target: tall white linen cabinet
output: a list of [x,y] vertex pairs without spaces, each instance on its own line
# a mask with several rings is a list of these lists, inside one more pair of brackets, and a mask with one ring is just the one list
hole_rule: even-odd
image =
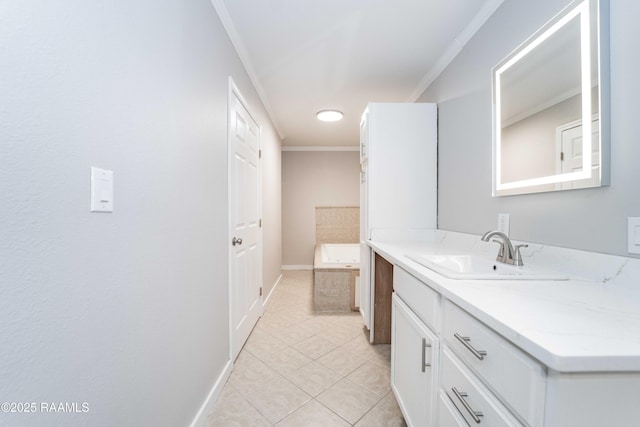
[[365,241],[371,239],[414,240],[424,233],[437,228],[437,105],[428,103],[370,103],[363,114],[360,129],[360,151],[361,173],[360,196],[360,232],[361,248],[360,271],[360,311],[369,330],[371,343],[389,343],[391,330],[391,266],[381,259],[376,263],[375,255]]

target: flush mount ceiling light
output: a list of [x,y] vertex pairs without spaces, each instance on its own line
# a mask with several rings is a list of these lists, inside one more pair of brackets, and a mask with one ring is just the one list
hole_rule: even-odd
[[342,119],[344,114],[340,111],[336,110],[322,110],[317,113],[317,118],[322,121],[329,122],[338,121]]

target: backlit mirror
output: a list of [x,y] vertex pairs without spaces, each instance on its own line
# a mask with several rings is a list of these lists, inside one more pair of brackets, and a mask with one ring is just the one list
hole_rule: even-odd
[[609,184],[609,96],[608,73],[608,3],[603,0],[579,0],[572,3],[496,66],[493,70],[494,134],[493,195],[498,196],[603,186]]

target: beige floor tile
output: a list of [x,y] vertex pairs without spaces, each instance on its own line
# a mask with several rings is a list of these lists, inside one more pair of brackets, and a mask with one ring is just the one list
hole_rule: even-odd
[[370,344],[369,339],[369,334],[367,330],[367,333],[360,333],[356,335],[348,342],[346,346],[354,351],[365,353],[370,357],[371,357],[375,354],[375,347],[379,346]]
[[351,425],[323,405],[314,400],[312,400],[306,404],[277,424],[277,426],[286,427],[347,427]]
[[391,366],[391,344],[381,344],[372,346],[373,348],[374,354],[371,361],[385,367],[389,369]]
[[365,363],[372,356],[355,351],[346,346],[341,346],[317,359],[318,362],[341,375],[346,376]]
[[232,386],[244,396],[254,392],[258,388],[264,384],[275,380],[281,376],[278,373],[263,362],[248,352],[243,350],[234,364],[233,370],[228,381]]
[[353,382],[363,387],[381,397],[385,396],[391,389],[390,386],[390,378],[389,369],[371,361],[370,360],[350,374],[347,378]]
[[274,423],[282,419],[300,407],[311,399],[310,396],[285,378],[281,377],[273,381],[265,384],[247,396],[247,400],[263,415],[271,422]]
[[380,352],[385,352],[381,347],[379,350],[379,347],[388,345],[382,344],[378,344],[374,345],[370,344],[368,334],[366,336],[363,334],[357,336],[353,338],[348,342],[343,345],[346,350],[353,353],[360,354],[364,357],[368,359],[372,359],[378,357]]
[[242,427],[268,427],[272,424],[264,417],[243,397],[234,389],[231,386],[227,385],[217,403],[213,413],[208,416],[205,422],[205,427],[229,427],[233,426]]
[[214,410],[206,420],[206,427],[272,426],[277,422],[283,426],[347,426],[357,422],[360,427],[405,426],[404,422],[392,392],[384,393],[388,389],[390,358],[390,345],[370,345],[359,313],[314,313],[312,300],[313,278],[311,271],[284,272],[282,281],[274,291],[263,316],[259,321],[235,363],[233,371]]
[[272,297],[267,306],[266,311],[270,312],[274,312],[284,310],[288,310],[294,307],[299,307],[306,308],[308,304],[307,298],[300,297],[295,295],[284,292],[279,294]]
[[259,324],[262,324],[264,326],[276,328],[285,328],[294,324],[299,320],[290,316],[284,311],[279,311],[275,312],[266,312],[259,321]]
[[303,307],[296,307],[298,308],[293,308],[280,311],[276,313],[281,316],[285,319],[292,322],[292,324],[296,324],[302,321],[304,321],[312,318],[316,315],[314,311]]
[[283,275],[286,279],[293,280],[299,280],[308,281],[308,283],[311,283],[313,272],[312,270],[289,270],[285,272],[284,271]]
[[312,295],[313,290],[311,286],[304,286],[288,285],[290,286],[285,286],[284,291],[291,294],[299,297],[310,298]]
[[285,374],[295,370],[311,362],[312,359],[292,347],[287,347],[275,353],[253,354],[258,358],[262,360],[266,365],[275,370],[281,374]]
[[[265,330],[282,330],[295,325],[297,322],[288,318],[282,317],[276,317],[278,318],[260,319],[258,324],[265,328]],[[276,333],[276,335],[280,335]]]
[[337,326],[335,320],[333,316],[323,315],[321,314],[309,319],[305,322],[309,327],[313,328],[316,333],[329,330],[334,330]]
[[360,318],[357,323],[347,322],[343,323],[341,326],[342,330],[343,329],[348,333],[353,334],[351,335],[356,336],[367,333],[366,334],[368,337],[369,332],[364,326],[364,324]]
[[266,329],[270,332],[276,333],[278,338],[289,345],[293,345],[298,343],[306,339],[315,334],[315,329],[306,324],[306,322],[302,322],[286,328],[280,329]]
[[354,333],[353,331],[346,330],[343,328],[335,328],[319,332],[319,335],[328,340],[334,342],[338,344],[344,344],[352,341],[360,333],[358,332]]
[[406,422],[405,422],[399,407],[392,392],[389,392],[379,403],[356,424],[357,427],[378,427],[382,426],[389,427],[406,427]]
[[249,352],[255,356],[266,354],[274,354],[287,347],[286,343],[271,334],[264,332],[267,330],[263,327],[257,330],[254,327],[254,330],[247,341],[243,349]]
[[316,396],[342,379],[342,376],[316,362],[311,362],[301,368],[286,375],[288,379],[307,393],[312,396]]
[[312,359],[316,359],[334,349],[338,347],[337,344],[319,335],[314,335],[302,341],[293,346],[293,347],[304,354],[312,358]]
[[356,422],[376,404],[380,399],[380,397],[347,379],[343,379],[318,396],[316,399],[337,414],[352,424]]

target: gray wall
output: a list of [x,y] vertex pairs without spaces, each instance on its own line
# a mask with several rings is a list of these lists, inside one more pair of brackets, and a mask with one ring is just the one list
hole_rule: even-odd
[[359,178],[360,168],[358,152],[326,152],[284,151],[282,155],[282,218],[283,226],[282,247],[282,263],[286,266],[312,266],[315,243],[315,206],[359,206]]
[[[0,414],[0,424],[16,426],[90,425],[95,426],[184,426],[190,423],[229,360],[228,336],[227,205],[227,76],[232,75],[263,126],[265,161],[265,283],[272,285],[278,279],[280,262],[280,143],[209,0],[66,1],[33,1],[0,2],[0,247],[0,395],[5,402],[88,402],[87,414]],[[89,173],[91,165],[115,171],[115,213],[89,214]]]
[[497,226],[497,213],[511,213],[511,234],[514,239],[626,256],[627,216],[640,216],[640,199],[638,189],[640,182],[640,144],[634,135],[640,96],[640,58],[637,45],[640,33],[636,18],[640,15],[640,3],[632,0],[611,1],[611,177],[611,186],[603,188],[491,198],[491,150],[492,143],[491,120],[491,68],[567,4],[567,0],[528,0],[524,1],[506,1],[468,43],[463,50],[418,100],[439,103],[439,229],[480,234]]
[[[264,290],[263,300],[268,296],[281,276],[282,254],[282,216],[281,149],[281,141],[276,131],[262,110],[261,115],[262,132],[263,188],[262,200],[263,218],[263,286]],[[256,99],[254,105],[259,106]]]

